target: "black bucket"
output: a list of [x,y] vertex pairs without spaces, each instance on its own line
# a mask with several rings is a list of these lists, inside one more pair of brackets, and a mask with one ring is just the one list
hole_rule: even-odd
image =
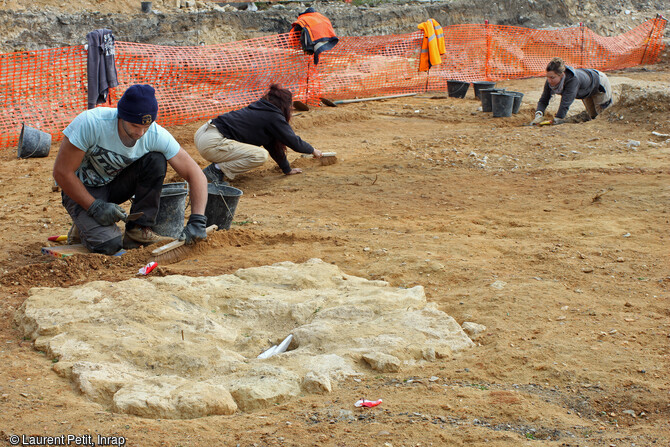
[[145,13],[147,13],[151,12],[152,6],[152,2],[150,1],[142,1],[141,4],[141,11]]
[[178,238],[184,227],[184,223],[186,203],[186,197],[188,193],[188,187],[186,182],[179,182],[177,183],[167,183],[162,186],[159,207],[156,219],[156,224],[152,227],[154,232],[160,235],[174,238]]
[[491,94],[497,92],[501,92],[505,90],[503,89],[490,88],[492,89],[480,89],[480,98],[482,106],[482,112],[491,112],[492,110]]
[[520,92],[509,92],[507,93],[514,94],[514,103],[512,112],[513,114],[517,114],[519,112],[522,101],[524,94]]
[[51,144],[51,135],[34,128],[27,126],[23,124],[19,139],[17,153],[17,158],[38,158],[48,156]]
[[226,230],[230,229],[238,202],[243,193],[243,191],[234,187],[215,182],[213,183],[208,183],[208,198],[205,213],[207,220],[207,226],[216,224],[219,230]]
[[447,80],[448,94],[449,97],[460,98],[464,98],[468,90],[470,83],[466,82],[454,80]]
[[476,81],[478,82],[473,82],[474,94],[476,98],[480,99],[480,91],[483,89],[487,89],[494,88],[495,86],[495,82],[483,81]]
[[509,92],[494,92],[491,94],[491,98],[493,117],[511,117],[514,103],[515,95]]

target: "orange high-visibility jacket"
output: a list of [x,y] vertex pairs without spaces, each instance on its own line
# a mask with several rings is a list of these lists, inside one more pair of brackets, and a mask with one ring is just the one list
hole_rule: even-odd
[[441,59],[440,55],[445,53],[446,51],[442,28],[438,22],[434,19],[430,19],[425,22],[419,24],[418,28],[424,31],[424,36],[421,51],[419,69],[421,71],[427,71],[431,66],[441,64]]
[[319,54],[333,48],[339,40],[329,19],[319,13],[315,12],[313,8],[308,8],[304,13],[300,14],[291,27],[301,32],[300,40],[304,51],[310,54],[314,53],[314,63],[318,65]]

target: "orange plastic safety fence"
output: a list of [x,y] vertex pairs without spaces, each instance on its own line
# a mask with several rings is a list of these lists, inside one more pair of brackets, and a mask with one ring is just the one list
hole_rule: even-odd
[[15,147],[19,139],[22,123],[51,134],[56,138],[62,136],[61,132],[73,117],[87,108],[87,73],[86,52],[83,45],[35,51],[0,54],[0,148]]
[[320,55],[319,64],[313,67],[312,80],[314,88],[310,89],[311,94],[307,101],[318,102],[320,95],[329,99],[351,98],[357,96],[380,96],[385,94],[421,92],[426,90],[427,73],[418,71],[420,49],[423,36],[419,31],[411,34],[399,35],[341,38],[337,45],[331,50]]
[[547,62],[553,57],[561,57],[569,66],[593,68],[604,71],[618,69],[656,62],[663,46],[662,35],[667,21],[661,17],[646,22],[624,34],[613,37],[599,36],[584,26],[550,30],[538,30],[516,27],[484,24],[458,25],[443,28],[447,52],[442,57],[442,64],[431,68],[430,73],[429,90],[445,90],[447,81],[451,79],[466,81],[490,80],[492,81],[545,75]]
[[120,84],[115,95],[123,92],[129,86],[136,83],[151,84],[156,89],[159,106],[158,122],[164,125],[181,124],[212,117],[222,112],[242,107],[262,96],[271,83],[278,83],[292,91],[297,99],[306,97],[308,82],[308,59],[300,48],[296,35],[288,33],[219,45],[186,47],[160,46],[121,42],[116,43],[116,56],[117,73]]
[[[443,27],[446,50],[441,63],[424,73],[418,70],[422,33],[418,31],[402,35],[355,37],[342,37],[334,49],[321,54],[318,65],[313,64],[313,56],[303,52],[296,33],[288,33],[212,46],[175,47],[116,42],[116,64],[119,86],[110,92],[108,105],[113,106],[128,86],[137,83],[152,84],[156,89],[160,108],[158,122],[163,125],[183,124],[213,117],[224,112],[242,107],[259,98],[271,83],[278,83],[292,91],[295,99],[316,105],[321,97],[332,99],[444,90],[449,79],[469,81],[509,79],[544,75],[547,62],[554,56],[562,57],[568,65],[609,70],[656,62],[663,47],[662,39],[667,20],[657,17],[624,34],[614,37],[600,37],[583,26],[554,30],[543,30],[484,24],[455,25]],[[0,148],[16,146],[22,123],[50,133],[55,141],[62,139],[62,131],[73,118],[87,107],[86,51],[82,45],[53,49],[0,55]]]

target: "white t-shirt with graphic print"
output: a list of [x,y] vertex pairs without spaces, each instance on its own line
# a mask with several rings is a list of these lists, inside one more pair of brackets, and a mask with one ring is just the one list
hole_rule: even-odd
[[75,173],[85,186],[95,187],[105,185],[115,178],[118,173],[143,156],[150,152],[161,152],[168,161],[179,152],[180,145],[168,131],[154,122],[150,126],[145,134],[137,141],[133,147],[128,147],[123,144],[118,133],[117,120],[118,116],[116,108],[98,107],[83,112],[76,117],[66,128],[63,132],[74,146],[85,152],[84,159]]

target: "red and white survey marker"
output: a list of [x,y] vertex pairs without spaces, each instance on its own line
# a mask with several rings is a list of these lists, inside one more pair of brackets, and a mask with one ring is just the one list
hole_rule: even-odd
[[157,263],[155,262],[149,262],[147,265],[139,269],[138,274],[145,275],[149,274],[157,265]]
[[383,399],[379,399],[375,401],[365,400],[366,399],[362,399],[358,401],[355,404],[356,407],[374,407],[381,404]]

